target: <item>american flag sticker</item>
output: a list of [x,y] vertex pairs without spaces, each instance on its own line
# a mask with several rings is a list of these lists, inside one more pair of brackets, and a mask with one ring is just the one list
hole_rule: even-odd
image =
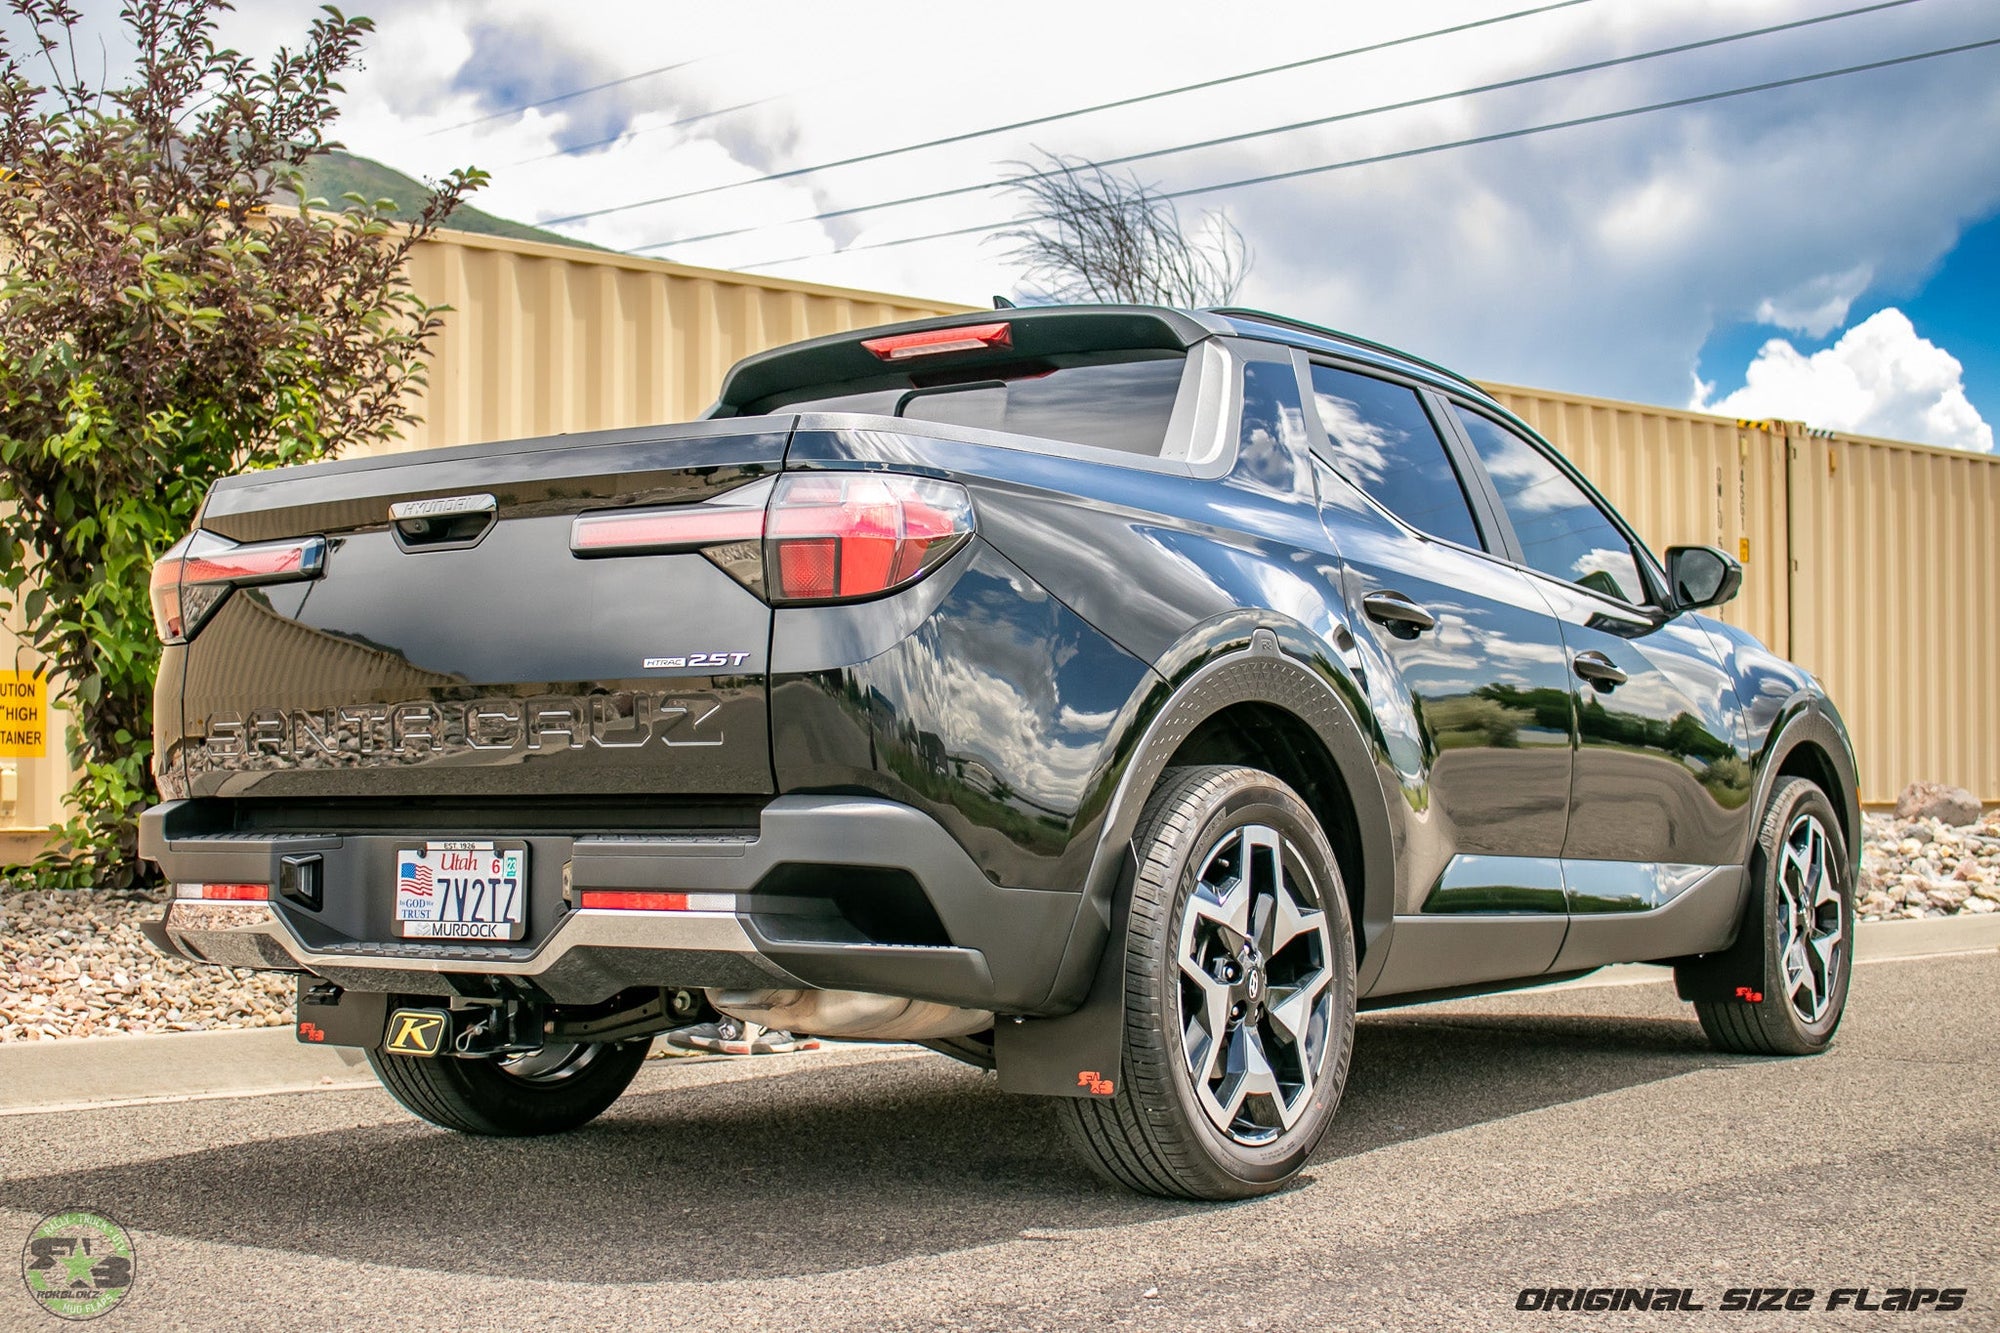
[[397,885],[398,894],[406,893],[421,896],[431,896],[434,886],[433,873],[429,865],[421,862],[404,861],[400,864]]

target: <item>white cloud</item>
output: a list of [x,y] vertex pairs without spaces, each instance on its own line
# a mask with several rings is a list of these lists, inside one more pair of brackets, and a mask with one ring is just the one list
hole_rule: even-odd
[[1919,336],[1907,316],[1889,306],[1845,332],[1833,346],[1806,356],[1783,338],[1766,342],[1748,367],[1745,386],[1716,401],[1707,401],[1713,385],[1697,384],[1691,408],[1737,418],[1802,420],[1819,428],[1991,452],[1994,432],[1964,395],[1961,363],[1944,349]]
[[1778,297],[1767,297],[1758,304],[1755,314],[1756,322],[1798,332],[1815,339],[1822,338],[1845,323],[1852,305],[1866,290],[1874,275],[1873,265],[1863,263],[1836,274],[1816,275]]
[[[1659,402],[1684,401],[1689,372],[1715,327],[1755,318],[1817,339],[1840,326],[1865,292],[1879,302],[1917,289],[1967,225],[2000,207],[2000,87],[1989,52],[1969,52],[1904,67],[1188,199],[1189,214],[1220,206],[1249,239],[1257,261],[1241,300],[1399,343],[1480,377]],[[647,0],[402,0],[384,10],[365,70],[348,79],[341,134],[356,151],[420,175],[471,162],[498,169],[479,206],[527,222],[675,194],[1410,34],[1520,8],[1519,0],[1437,0],[1423,7],[1250,0],[1219,21],[1212,0],[1156,0],[1139,23],[1128,6],[1015,0],[1004,25],[934,0],[871,0],[865,15],[810,0],[670,7]],[[770,271],[814,281],[980,303],[1020,282],[1003,248],[973,235],[868,251],[863,244],[1007,220],[1019,204],[996,190],[814,223],[789,218],[993,180],[1038,148],[1104,158],[1375,106],[1824,14],[1820,0],[1680,0],[1677,4],[1588,4],[1202,92],[871,162],[561,225],[577,238],[724,269],[809,254]],[[1144,177],[1173,190],[1509,131],[1954,45],[1987,35],[1982,0],[1936,0],[1565,78],[1135,164]],[[524,85],[521,53],[545,49],[572,86],[694,59],[696,63],[604,92],[459,129],[461,121],[541,95]],[[313,0],[263,0],[233,18],[224,36],[256,51],[303,31]],[[545,156],[596,136],[605,98],[634,136],[606,149]],[[686,116],[766,98],[758,108],[679,126]],[[677,239],[743,226],[770,229],[688,245]]]

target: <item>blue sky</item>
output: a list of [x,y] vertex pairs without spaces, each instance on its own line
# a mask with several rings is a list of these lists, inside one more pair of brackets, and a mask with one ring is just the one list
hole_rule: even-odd
[[[1970,226],[1936,267],[1915,283],[1899,289],[1867,290],[1855,301],[1847,326],[1858,323],[1885,307],[1900,309],[1910,319],[1918,336],[1949,350],[1962,366],[1965,395],[1987,423],[2000,423],[2000,213]],[[1743,387],[1745,370],[1764,343],[1774,337],[1787,339],[1802,353],[1819,352],[1835,344],[1839,330],[1818,338],[1752,320],[1734,321],[1716,329],[1702,347],[1696,376],[1716,383],[1718,395]]]
[[[475,163],[494,173],[480,206],[597,244],[700,265],[975,303],[1020,290],[1020,272],[991,234],[1022,206],[999,182],[1040,149],[1097,159],[1173,148],[1132,167],[1162,190],[1186,190],[1384,154],[1394,159],[1188,197],[1185,217],[1220,212],[1248,238],[1256,260],[1238,299],[1399,344],[1482,378],[1988,450],[2000,411],[2000,233],[2000,46],[1934,54],[2000,37],[1995,0],[1432,0],[1414,7],[1359,0],[1153,0],[1139,4],[1012,0],[1004,13],[921,0],[763,0],[758,5],[667,4],[644,0],[374,0],[379,31],[343,100],[342,135],[354,150],[421,176]],[[1385,41],[1397,45],[1199,92],[841,167],[836,160]],[[311,0],[260,0],[230,18],[224,36],[253,53],[296,40],[315,11]],[[1635,109],[1773,83],[1788,85],[1634,115]],[[1824,79],[1812,76],[1904,56],[1911,62]],[[887,200],[965,187],[949,197],[887,209]],[[1227,134],[1250,137],[1193,151],[1178,146]],[[112,0],[85,0],[97,23],[116,11]],[[1477,23],[1477,29],[1403,42],[1428,30]],[[1594,122],[1510,138],[1526,128],[1586,119]],[[1329,117],[1338,121],[1265,135],[1271,127]],[[1485,138],[1478,146],[1409,154],[1438,144]]]

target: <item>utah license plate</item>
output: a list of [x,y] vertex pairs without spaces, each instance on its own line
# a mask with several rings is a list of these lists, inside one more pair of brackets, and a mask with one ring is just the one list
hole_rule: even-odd
[[513,941],[524,936],[527,889],[525,845],[470,841],[427,841],[420,845],[400,848],[396,855],[395,917],[399,934],[411,938]]

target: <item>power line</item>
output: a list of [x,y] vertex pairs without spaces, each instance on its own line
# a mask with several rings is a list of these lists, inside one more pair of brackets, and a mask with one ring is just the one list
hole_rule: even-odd
[[[1517,129],[1319,165],[1162,193],[1156,197],[1172,200],[1410,158],[1695,105],[1867,72],[2000,45],[2000,36],[1987,39],[1810,74]],[[836,255],[844,255],[991,232],[1018,224],[1013,221],[1003,221],[860,245],[830,252],[822,251],[734,266],[747,271]]]
[[553,105],[690,66],[706,59],[705,55],[659,67],[508,108],[452,125],[432,130],[419,137],[427,138],[472,127],[518,114],[527,110]]
[[536,225],[551,226],[581,221],[624,211],[714,194],[756,184],[767,183],[1056,122],[1102,111],[1117,109],[1432,39],[1591,2],[1587,0],[1556,0],[1539,6],[1286,63],[1005,124],[738,181],[573,214],[540,219]]
[[[1914,4],[1919,0],[1884,0],[1865,6],[1663,48],[1480,85],[1261,129],[1091,162],[1092,166],[1106,168],[1344,122],[1406,109],[1598,71]],[[874,203],[840,208],[777,222],[767,222],[629,247],[635,253],[738,236],[785,226],[826,220],[982,192],[1046,178],[1054,173],[1044,171]]]

